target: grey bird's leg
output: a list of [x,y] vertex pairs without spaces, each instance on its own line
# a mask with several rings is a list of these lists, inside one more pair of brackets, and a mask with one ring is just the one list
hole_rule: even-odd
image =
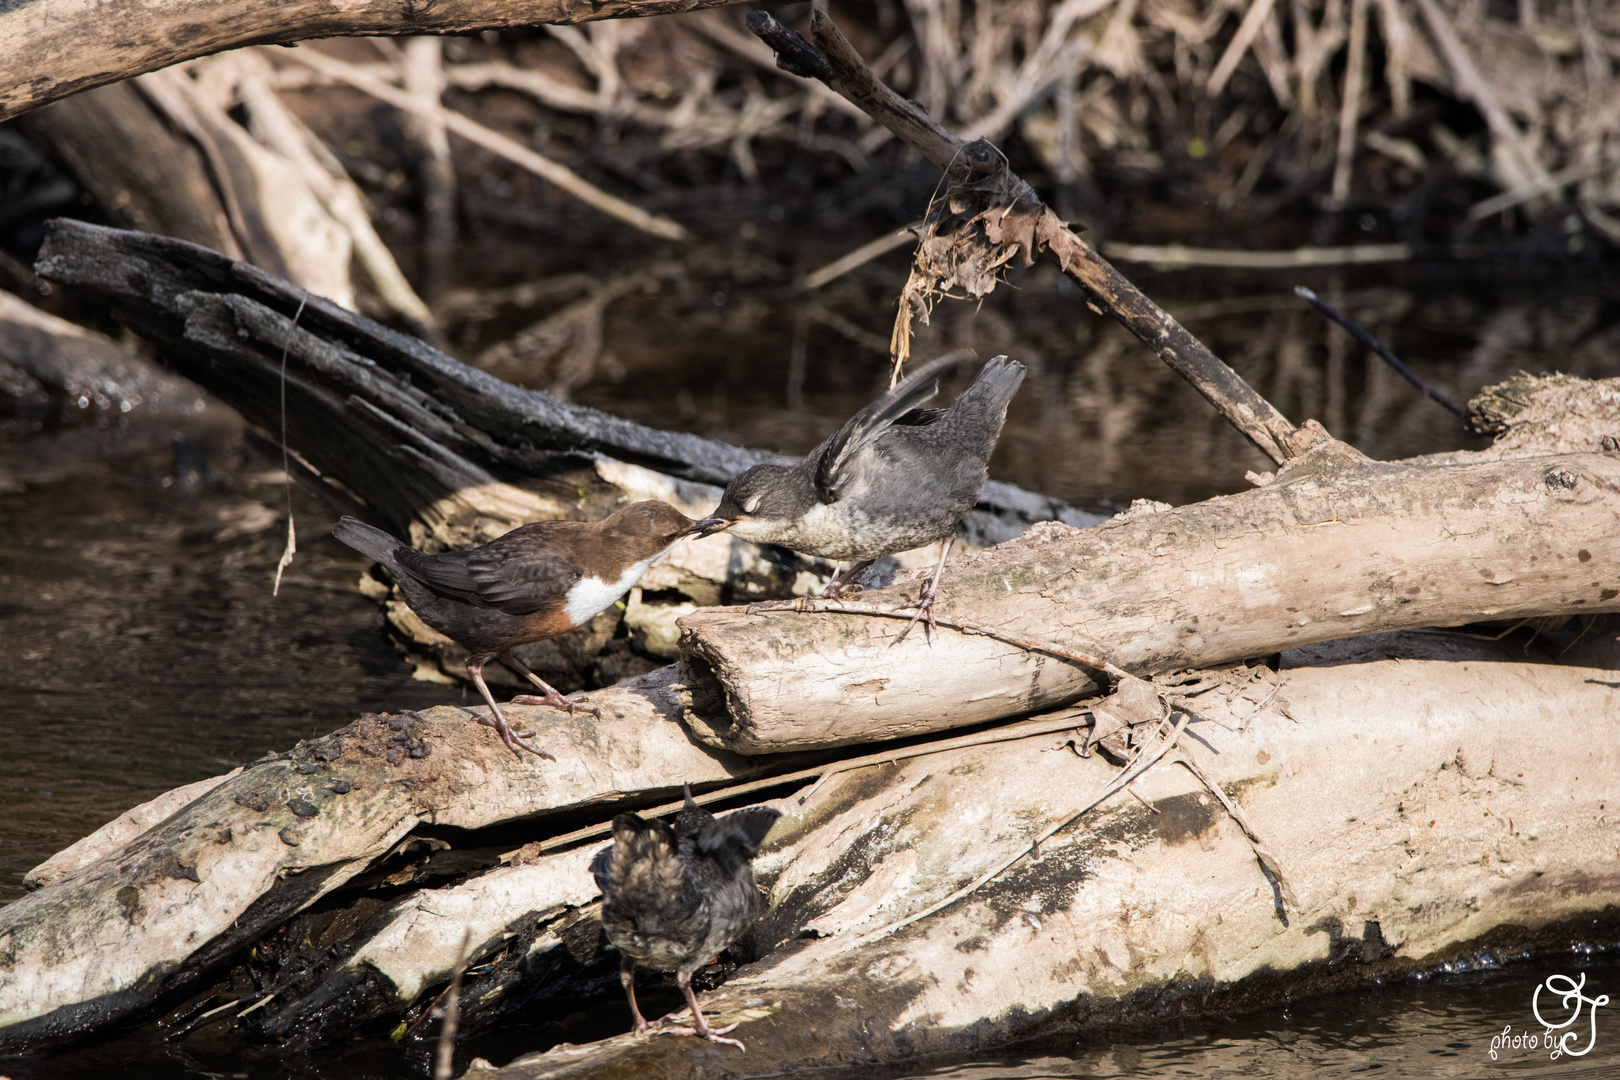
[[926,616],[925,639],[930,642],[937,629],[933,614],[933,608],[937,587],[942,576],[947,557],[954,543],[955,536],[945,538],[940,559],[918,601],[911,602],[899,606],[898,610],[915,607],[917,612],[908,623],[891,647],[903,641],[919,620]]
[[545,705],[564,710],[571,715],[577,711],[587,712],[600,720],[601,715],[600,710],[583,703],[571,700],[563,696],[519,661],[509,651],[500,655],[501,661],[542,690],[544,696],[522,695],[514,697],[513,702],[523,704]]
[[637,1034],[645,1033],[651,1026],[641,1013],[636,1000],[634,984],[634,961],[621,953],[620,979],[628,1000],[633,1019],[633,1031]]
[[474,715],[476,722],[495,729],[506,746],[521,760],[523,749],[544,759],[556,761],[552,755],[529,744],[517,734],[505,718],[483,678],[482,668],[493,657],[488,654],[470,656],[467,662],[467,670],[491,710],[492,719]]
[[677,981],[683,992],[694,1018],[694,1025],[690,1027],[668,1026],[660,1029],[661,1033],[680,1035],[694,1035],[716,1043],[735,1046],[746,1053],[746,1048],[740,1040],[722,1037],[737,1028],[738,1022],[721,1028],[712,1028],[707,1024],[694,992],[690,985],[691,971],[677,970]]
[[847,590],[858,587],[852,585],[853,579],[872,565],[875,560],[864,560],[858,562],[849,569],[834,577],[823,590],[822,598],[829,599],[836,599]]

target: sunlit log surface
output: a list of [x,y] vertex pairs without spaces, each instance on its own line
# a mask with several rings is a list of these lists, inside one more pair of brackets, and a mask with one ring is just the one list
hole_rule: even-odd
[[703,999],[716,1023],[737,1022],[748,1053],[677,1037],[623,1035],[598,1043],[564,1047],[471,1077],[720,1078],[896,1063],[932,1052],[982,1052],[1023,1038],[1258,1006],[1405,975],[1456,960],[1482,961],[1615,939],[1620,872],[1613,858],[1612,779],[1620,768],[1620,651],[1609,634],[1589,636],[1558,661],[1526,662],[1521,646],[1441,632],[1380,635],[1286,652],[1280,672],[1198,698],[1213,722],[1193,724],[1180,745],[1237,803],[1284,869],[1295,903],[1284,905],[1237,826],[1187,771],[1167,759],[1140,777],[1132,794],[1121,792],[971,895],[917,923],[883,934],[1019,851],[1116,772],[1100,757],[1077,759],[1058,736],[963,750],[835,778],[802,805],[793,795],[758,867],[771,886],[771,909],[748,945],[760,958]]
[[[1214,665],[1326,640],[1397,629],[1620,611],[1620,454],[1603,452],[1508,458],[1416,466],[1370,461],[1342,443],[1328,442],[1291,463],[1262,488],[1174,509],[1146,507],[1088,530],[1040,525],[1024,537],[951,563],[936,608],[942,613],[1099,656],[1142,676]],[[689,718],[700,739],[748,754],[909,736],[1062,705],[1097,689],[1087,669],[1053,655],[943,626],[930,646],[919,633],[893,647],[903,622],[861,614],[703,610],[681,618],[684,683],[692,688]],[[864,595],[870,604],[897,603],[916,586],[898,586]]]

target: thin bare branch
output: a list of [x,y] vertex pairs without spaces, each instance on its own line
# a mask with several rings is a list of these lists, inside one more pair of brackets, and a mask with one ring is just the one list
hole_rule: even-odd
[[448,130],[532,172],[601,211],[663,239],[682,240],[690,235],[683,227],[666,217],[651,214],[594,186],[567,168],[456,112],[425,102],[345,63],[306,47],[290,50],[281,55],[322,73],[341,80],[403,111],[442,119]]

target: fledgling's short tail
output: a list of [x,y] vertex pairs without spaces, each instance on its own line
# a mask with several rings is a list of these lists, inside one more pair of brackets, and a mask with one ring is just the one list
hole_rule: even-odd
[[685,874],[673,828],[661,821],[645,819],[633,813],[617,815],[613,822],[613,843],[597,853],[589,868],[606,900],[668,897],[678,894],[683,887]]
[[348,546],[380,563],[398,576],[398,567],[393,552],[404,545],[402,541],[382,530],[366,524],[350,516],[343,516],[333,528],[333,535]]

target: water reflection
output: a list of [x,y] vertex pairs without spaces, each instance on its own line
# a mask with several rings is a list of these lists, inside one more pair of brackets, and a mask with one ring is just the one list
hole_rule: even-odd
[[226,479],[212,487],[187,486],[183,469],[199,467],[195,448],[182,455],[178,484],[172,452],[146,452],[0,497],[0,759],[7,761],[7,782],[0,786],[0,903],[20,896],[22,873],[118,813],[167,789],[219,773],[310,736],[325,733],[362,711],[459,702],[460,690],[413,681],[382,634],[377,606],[354,591],[364,561],[326,536],[334,508],[300,491],[295,500],[301,548],[277,598],[270,597],[270,579],[285,538],[285,494],[269,460],[240,449],[214,454],[210,470]]

